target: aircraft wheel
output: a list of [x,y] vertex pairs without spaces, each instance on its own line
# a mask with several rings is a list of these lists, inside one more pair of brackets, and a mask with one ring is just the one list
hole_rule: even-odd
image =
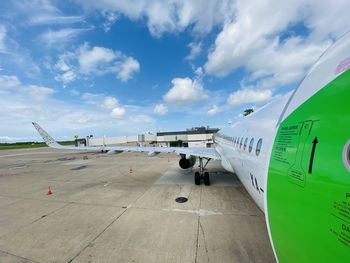
[[210,185],[210,181],[209,174],[210,173],[206,172],[204,174],[204,184],[208,186]]
[[194,176],[195,182],[196,185],[200,185],[200,176],[199,172],[195,172]]

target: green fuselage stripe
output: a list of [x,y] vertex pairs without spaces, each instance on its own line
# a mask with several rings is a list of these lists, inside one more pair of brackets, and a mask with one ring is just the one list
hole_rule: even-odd
[[267,196],[267,205],[268,217],[272,239],[279,262],[350,262],[350,173],[346,168],[343,161],[343,149],[350,137],[350,71],[348,70],[323,88],[300,106],[282,122],[278,130],[272,151],[268,173]]

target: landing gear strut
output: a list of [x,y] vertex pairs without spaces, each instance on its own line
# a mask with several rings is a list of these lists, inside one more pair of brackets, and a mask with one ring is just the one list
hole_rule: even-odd
[[[208,172],[204,172],[207,165],[211,159],[209,158],[207,158],[199,157],[199,172],[195,172],[194,176],[195,182],[196,185],[200,185],[200,180],[203,179],[205,185],[210,185],[210,181],[209,174]],[[203,160],[204,159],[206,160],[205,164]]]

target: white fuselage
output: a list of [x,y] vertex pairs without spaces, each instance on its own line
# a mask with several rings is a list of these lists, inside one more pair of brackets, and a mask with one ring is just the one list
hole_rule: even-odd
[[[243,117],[237,122],[234,123],[214,136],[217,151],[221,154],[223,168],[236,174],[248,192],[261,210],[265,212],[265,199],[268,168],[271,152],[278,126],[277,126],[279,118],[291,94],[289,93],[276,99],[259,110],[250,115]],[[261,138],[261,149],[257,151],[257,144]]]

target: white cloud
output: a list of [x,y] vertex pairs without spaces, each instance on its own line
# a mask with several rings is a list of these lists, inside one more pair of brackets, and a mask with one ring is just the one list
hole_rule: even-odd
[[108,109],[113,109],[117,104],[118,106],[118,100],[114,97],[110,96],[106,96],[105,94],[83,93],[81,96],[81,98],[84,102],[88,104],[97,106],[101,108]]
[[105,11],[101,14],[105,17],[106,21],[102,24],[102,26],[105,32],[108,32],[116,21],[117,21],[119,17],[117,13],[115,12],[111,12]]
[[7,95],[19,94],[29,101],[33,102],[34,99],[35,103],[39,102],[37,101],[42,101],[48,99],[51,95],[55,93],[54,89],[42,86],[34,85],[28,85],[22,84],[20,80],[16,76],[10,75],[0,75],[0,90],[3,89],[7,91]]
[[[262,51],[271,44],[271,38],[275,37],[277,33],[286,28],[290,22],[296,22],[298,15],[299,4],[294,4],[299,1],[287,2],[279,2],[274,0],[270,0],[269,3],[260,1],[246,2],[237,2],[237,6],[236,19],[230,23],[225,24],[223,29],[216,38],[214,50],[208,55],[208,61],[205,66],[207,72],[215,75],[224,76],[228,74],[233,70],[241,66],[245,66],[247,60],[251,60],[258,53]],[[278,10],[278,15],[271,15],[272,9],[274,13]]]
[[122,63],[119,72],[117,73],[117,77],[124,82],[130,79],[134,73],[138,72],[140,68],[140,65],[138,61],[131,57],[127,57]]
[[[230,22],[226,22],[224,28],[217,36],[213,50],[209,53],[205,68],[207,73],[218,76],[224,76],[241,67],[246,68],[249,75],[243,79],[259,88],[271,88],[296,82],[301,79],[305,72],[316,60],[330,43],[332,38],[336,37],[348,30],[349,23],[343,23],[349,19],[346,10],[350,9],[350,2],[341,0],[324,2],[315,0],[306,2],[301,0],[285,1],[270,0],[266,1],[252,0],[254,1],[237,1],[235,19]],[[292,31],[294,26],[304,26],[306,35],[298,36]]]
[[163,104],[157,104],[154,108],[154,113],[161,115],[165,115],[168,111],[168,108]]
[[8,75],[4,75],[0,76],[0,89],[9,88],[13,88],[17,87],[22,84],[21,83],[16,76]]
[[0,78],[0,90],[3,89],[7,89],[11,93],[8,94],[17,93],[24,95],[28,98],[29,95],[31,99],[32,99],[37,101],[46,99],[55,92],[55,90],[51,88],[41,86],[33,85],[26,85],[22,84],[20,80],[16,76],[10,75],[1,75]]
[[28,15],[39,14],[37,13],[46,14],[50,14],[57,13],[60,11],[48,0],[26,0],[22,1],[15,1],[15,9],[20,13],[29,12],[30,14]]
[[102,102],[104,99],[105,98],[103,94],[84,93],[81,96],[81,98],[85,103],[93,105],[102,105]]
[[73,81],[78,77],[78,73],[74,66],[71,65],[70,61],[74,59],[75,59],[76,55],[74,53],[70,52],[65,52],[65,53],[59,56],[59,58],[58,62],[54,65],[54,69],[56,69],[59,73],[55,76],[55,80],[58,81],[63,82],[61,83],[66,84]]
[[62,82],[62,83],[66,84],[75,80],[77,77],[76,73],[74,71],[68,70],[70,71],[66,71],[61,74],[55,76],[55,80],[58,81]]
[[195,43],[196,42],[191,42],[188,46],[191,50],[190,49],[190,54],[184,59],[188,60],[192,60],[198,57],[199,55],[202,51],[202,46],[203,46],[201,42]]
[[201,67],[196,68],[193,66],[191,67],[193,68],[196,78],[198,79],[202,79],[204,75],[203,68]]
[[[153,119],[146,114],[149,109],[143,107],[130,105],[124,107],[119,105],[114,108],[113,112],[101,106],[108,96],[101,94],[85,94],[85,99],[95,100],[95,103],[87,103],[82,94],[82,101],[77,101],[78,97],[73,101],[62,99],[54,97],[55,90],[47,87],[22,83],[16,76],[6,76],[0,75],[0,82],[9,84],[7,89],[1,90],[0,103],[0,121],[1,125],[0,134],[0,140],[9,141],[24,141],[28,140],[33,141],[41,140],[39,136],[31,124],[31,121],[35,121],[41,124],[54,138],[59,139],[72,138],[73,134],[78,134],[82,136],[93,134],[98,137],[104,134],[111,136],[120,135],[134,135],[142,132],[155,130]],[[116,101],[109,99],[108,107]],[[130,111],[130,116],[124,118],[125,113]],[[20,130],[13,127],[21,127]]]
[[5,52],[6,50],[5,39],[6,41],[6,33],[7,31],[5,26],[4,25],[0,25],[0,52]]
[[202,0],[194,1],[180,0],[176,1],[172,0],[159,1],[149,0],[137,0],[133,1],[123,0],[118,1],[108,0],[103,1],[87,0],[75,0],[87,9],[94,10],[107,10],[117,12],[122,14],[133,20],[139,20],[146,19],[147,26],[152,35],[159,36],[166,32],[180,32],[186,29],[187,27],[192,26],[194,32],[199,33],[209,33],[214,26],[222,24],[226,20],[232,17],[234,8],[234,0]]
[[84,19],[84,17],[82,16],[66,16],[51,14],[43,14],[41,13],[34,16],[33,16],[29,19],[29,23],[33,25],[37,25],[54,24],[70,24],[82,22]]
[[47,0],[25,0],[21,1],[13,1],[12,9],[10,4],[8,6],[7,12],[12,12],[11,15],[14,19],[20,19],[31,26],[54,24],[59,25],[66,24],[70,24],[84,22],[84,16],[80,15],[67,16],[62,13],[56,6],[55,8],[53,1]]
[[56,30],[52,30],[50,29],[44,33],[39,36],[39,39],[45,44],[52,47],[60,47],[65,44],[71,41],[83,33],[91,29],[87,28],[64,28],[62,29]]
[[272,97],[272,92],[269,90],[261,90],[245,89],[241,89],[232,93],[227,100],[228,104],[232,106],[237,106],[242,104],[253,103],[260,103],[265,102],[271,99]]
[[147,115],[141,114],[137,115],[136,115],[129,119],[128,121],[132,122],[130,123],[138,124],[153,123],[154,121],[154,119]]
[[33,94],[43,96],[41,95],[45,96],[50,95],[54,93],[54,90],[50,88],[34,85],[28,85],[28,88],[27,88],[29,92]]
[[14,68],[31,78],[39,76],[41,71],[39,67],[35,62],[30,52],[27,48],[21,46],[10,34],[17,31],[11,24],[7,24],[7,27],[1,24],[0,25],[0,66],[7,69]]
[[111,113],[111,116],[115,118],[120,119],[124,117],[125,113],[125,109],[122,107],[117,107],[113,109]]
[[189,103],[200,100],[204,100],[208,98],[208,96],[207,92],[203,87],[201,81],[197,79],[193,80],[187,77],[185,78],[174,78],[172,81],[172,85],[173,85],[169,91],[164,95],[164,100],[168,102],[179,103]]
[[89,116],[83,115],[77,118],[77,123],[81,124],[85,124],[91,121],[91,118]]
[[207,115],[212,115],[210,116],[217,114],[219,111],[220,113],[220,108],[216,105],[212,105],[214,106],[210,109],[209,109],[207,113],[209,114]]
[[59,56],[58,62],[56,63],[54,68],[58,71],[55,79],[66,84],[82,76],[86,78],[94,76],[99,76],[107,74],[115,74],[117,78],[124,82],[132,78],[135,73],[139,71],[140,65],[137,60],[129,56],[129,57],[119,51],[103,47],[95,46],[92,47],[86,43],[72,51],[67,51]]
[[109,96],[105,97],[105,98],[102,103],[102,107],[109,109],[111,109],[118,104],[118,100],[116,98]]
[[33,99],[38,100],[44,100],[46,99],[55,92],[55,90],[51,88],[44,87],[35,85],[29,85],[24,88],[25,90]]
[[307,69],[311,66],[330,44],[328,41],[316,44],[306,44],[302,38],[298,37],[291,37],[282,43],[277,43],[277,40],[260,53],[256,55],[257,62],[251,63],[249,61],[249,67],[251,71],[250,79],[254,81],[257,79],[258,81],[256,85],[259,88],[272,88],[289,84],[300,80],[304,76]]
[[96,46],[91,48],[86,44],[84,44],[80,49],[78,58],[81,70],[86,73],[96,70],[99,66],[107,64],[115,59],[119,54],[110,49],[102,47],[98,47]]
[[55,67],[61,71],[67,71],[71,69],[72,68],[68,65],[67,64],[63,57],[60,57],[59,61],[56,63]]
[[337,38],[349,30],[348,13],[350,6],[350,2],[346,0],[320,1],[313,0],[309,2],[305,3],[306,9],[304,13],[305,25],[311,30],[311,34],[310,38],[314,40],[321,40],[328,36],[335,38]]

